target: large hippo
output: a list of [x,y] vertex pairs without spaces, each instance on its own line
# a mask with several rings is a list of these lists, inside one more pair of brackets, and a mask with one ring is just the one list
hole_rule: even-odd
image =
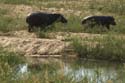
[[84,18],[83,17],[82,23],[83,25],[88,23],[88,26],[91,27],[98,26],[96,25],[107,27],[107,29],[110,29],[110,25],[116,25],[116,24],[115,20],[113,16],[88,16]]
[[28,31],[31,32],[34,26],[35,27],[41,27],[39,28],[43,29],[49,25],[53,24],[54,22],[58,22],[67,23],[67,21],[64,17],[63,15],[57,13],[51,14],[53,13],[38,12],[34,12],[29,14],[28,15],[26,18],[26,22],[28,25]]

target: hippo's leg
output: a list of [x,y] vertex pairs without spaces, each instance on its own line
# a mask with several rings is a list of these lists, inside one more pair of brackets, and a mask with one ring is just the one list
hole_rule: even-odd
[[33,26],[29,25],[28,28],[28,32],[32,32],[32,30]]
[[109,31],[110,27],[109,24],[108,26],[107,24],[106,26]]

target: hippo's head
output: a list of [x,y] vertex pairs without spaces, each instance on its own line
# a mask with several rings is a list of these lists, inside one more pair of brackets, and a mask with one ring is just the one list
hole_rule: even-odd
[[108,17],[110,18],[110,24],[112,25],[116,25],[116,24],[115,20],[113,16]]
[[64,16],[60,14],[55,14],[53,15],[57,16],[57,21],[64,23],[67,23],[68,22],[66,18],[64,18]]
[[82,20],[81,24],[85,24],[86,22],[86,20]]

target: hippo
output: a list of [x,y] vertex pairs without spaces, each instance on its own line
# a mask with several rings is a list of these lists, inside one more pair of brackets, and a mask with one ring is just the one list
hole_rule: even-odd
[[39,12],[34,12],[27,15],[26,20],[27,25],[28,23],[28,32],[31,32],[34,26],[35,27],[40,27],[40,29],[44,29],[48,26],[51,25],[56,22],[67,23],[67,19],[65,18],[64,17],[64,16],[58,13],[48,13],[37,11]]
[[81,23],[83,24],[81,25],[88,24],[88,26],[92,28],[93,27],[99,25],[100,26],[107,27],[105,28],[110,29],[110,25],[116,25],[116,24],[115,20],[113,16],[88,16],[84,18],[83,19]]

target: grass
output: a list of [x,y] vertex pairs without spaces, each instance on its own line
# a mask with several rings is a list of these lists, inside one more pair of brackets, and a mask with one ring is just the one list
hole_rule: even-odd
[[0,17],[1,21],[0,19],[0,31],[4,32],[8,32],[13,31],[24,29],[24,25],[25,26],[22,20],[23,19],[9,17]]
[[2,49],[4,48],[0,48],[0,82],[4,83],[5,82],[10,79],[12,75],[13,69],[17,64],[21,64],[25,62],[24,60],[26,60],[22,57],[21,56],[22,54],[11,52],[9,52],[5,50]]
[[1,18],[0,23],[0,31],[2,32],[6,32],[18,30],[24,29],[25,23],[24,19],[21,18],[17,16],[15,17],[9,16],[10,12],[8,9],[1,9],[0,7],[0,20]]
[[[124,9],[125,7],[125,3],[124,5],[125,1],[123,0],[116,1],[118,0],[109,1],[109,3],[106,2],[109,0],[98,1],[100,0],[94,0],[92,1],[91,1],[88,7],[90,9],[92,10],[90,11],[96,11],[94,10],[99,11],[105,13],[114,13],[120,15],[124,15],[125,13]],[[97,4],[99,5],[96,5]]]
[[[24,75],[24,76],[20,78],[16,77],[18,76],[16,71],[14,70],[19,64],[23,64],[26,63],[26,59],[24,57],[20,57],[22,56],[22,54],[11,52],[9,52],[5,50],[2,49],[4,48],[0,48],[0,82],[3,83],[18,83],[16,82],[23,83],[52,83],[50,82],[54,83],[52,82],[57,83],[63,83],[67,82],[72,83],[77,83],[72,81],[67,77],[69,76],[64,76],[64,74],[63,73],[59,75],[59,74],[55,72],[60,68],[58,67],[61,67],[56,64],[52,63],[48,64],[44,64],[35,66],[31,64],[32,65],[28,65],[29,71],[32,72],[27,75],[29,76]],[[15,77],[19,79],[17,79],[13,78]]]
[[125,49],[125,44],[124,46],[125,39],[123,38],[119,38],[112,36],[107,35],[109,36],[103,37],[102,39],[96,38],[98,39],[77,39],[79,38],[74,39],[72,44],[75,50],[78,55],[78,57],[82,58],[93,59],[105,60],[114,61],[125,61],[125,55],[124,57]]
[[38,30],[35,32],[38,38],[49,38],[49,33],[48,35],[49,31],[45,32],[47,31],[38,31]]

